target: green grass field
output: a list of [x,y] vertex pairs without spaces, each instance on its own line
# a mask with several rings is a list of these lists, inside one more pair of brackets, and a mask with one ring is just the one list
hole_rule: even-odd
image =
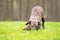
[[60,22],[45,22],[45,29],[41,29],[37,31],[38,30],[29,30],[31,31],[21,30],[23,29],[25,25],[23,25],[27,22],[22,22],[18,21],[14,22],[16,21],[6,22],[8,21],[4,22],[0,22],[0,40],[60,40]]

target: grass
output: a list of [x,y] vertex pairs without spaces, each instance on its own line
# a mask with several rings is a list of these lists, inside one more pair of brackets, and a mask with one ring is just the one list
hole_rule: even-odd
[[45,29],[41,29],[37,31],[35,30],[28,31],[24,30],[21,29],[23,29],[25,25],[23,25],[27,22],[23,22],[17,21],[18,22],[14,21],[16,22],[13,21],[9,22],[5,21],[7,22],[0,22],[0,40],[60,40],[60,22],[45,22]]

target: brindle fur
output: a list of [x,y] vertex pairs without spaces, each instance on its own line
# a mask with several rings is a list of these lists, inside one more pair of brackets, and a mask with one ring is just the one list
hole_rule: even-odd
[[[25,24],[27,26],[24,28],[24,30],[37,30],[40,29],[41,25],[44,30],[45,27],[44,27],[44,22],[45,22],[44,15],[45,13],[44,13],[45,9],[43,9],[42,7],[36,6],[37,8],[35,9],[34,8],[32,9],[31,17],[30,17],[29,21]],[[38,20],[35,20],[36,19],[36,16],[33,16],[33,15],[37,15],[38,18]],[[36,10],[36,14],[34,14],[34,10]],[[38,9],[38,7],[41,8],[41,10]],[[38,13],[40,13],[40,15],[37,15]],[[35,18],[32,20],[32,17]],[[40,12],[41,12],[41,13]],[[40,21],[39,21],[40,20]],[[42,22],[42,23],[41,23]]]

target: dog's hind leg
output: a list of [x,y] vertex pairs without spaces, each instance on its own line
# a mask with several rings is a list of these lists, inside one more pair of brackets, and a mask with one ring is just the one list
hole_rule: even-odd
[[42,18],[42,24],[43,30],[45,27],[44,26],[45,20],[46,19]]

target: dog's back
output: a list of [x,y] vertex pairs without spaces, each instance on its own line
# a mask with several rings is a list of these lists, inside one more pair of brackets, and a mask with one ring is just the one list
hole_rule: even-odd
[[40,22],[41,21],[41,17],[43,12],[43,8],[39,6],[36,6],[32,8],[31,15],[29,21],[33,21],[38,22],[39,21]]

